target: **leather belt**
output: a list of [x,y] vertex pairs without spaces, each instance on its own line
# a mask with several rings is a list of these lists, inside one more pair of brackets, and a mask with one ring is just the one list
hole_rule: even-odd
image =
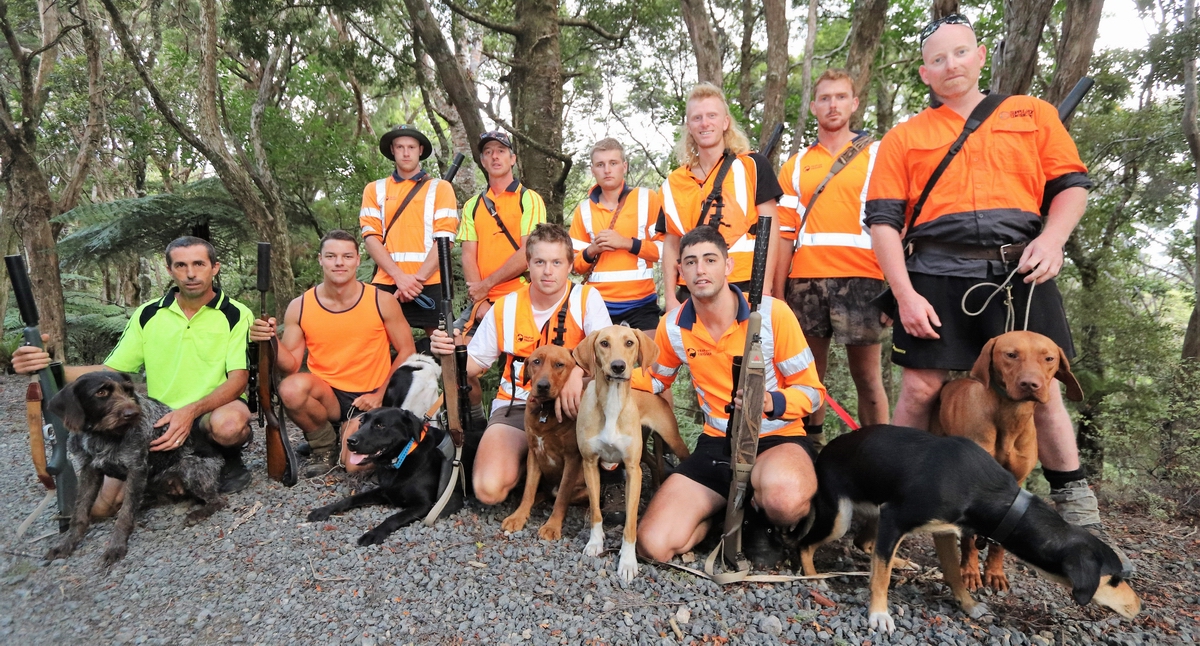
[[1026,242],[1010,244],[994,247],[952,243],[946,243],[929,240],[918,240],[911,243],[912,253],[926,252],[966,259],[998,261],[1008,264],[1018,262],[1028,244]]

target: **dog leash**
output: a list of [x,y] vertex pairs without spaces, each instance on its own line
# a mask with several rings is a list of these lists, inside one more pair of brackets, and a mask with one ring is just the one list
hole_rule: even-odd
[[830,395],[826,392],[826,402],[835,413],[847,426],[852,431],[861,429],[860,427],[840,404]]
[[785,575],[751,574],[749,567],[735,571],[715,573],[715,562],[723,547],[724,539],[722,539],[714,550],[706,558],[703,570],[669,562],[655,561],[638,557],[644,562],[654,565],[662,565],[692,574],[697,577],[712,581],[722,586],[739,583],[776,583],[798,581],[822,580],[844,576],[859,576],[870,577],[870,572],[831,572],[813,575]]
[[[969,316],[979,316],[985,311],[995,296],[1002,290],[1006,292],[1005,300],[1006,314],[1005,331],[1010,332],[1014,330],[1015,318],[1011,281],[1019,269],[1014,269],[1008,275],[1004,281],[999,285],[989,282],[982,282],[973,286],[964,293],[960,305],[963,312]],[[996,287],[987,298],[979,310],[972,312],[967,307],[967,298],[975,289],[987,286]],[[1027,299],[1022,330],[1027,331],[1033,293],[1036,283],[1031,283]]]
[[[446,487],[433,507],[421,522],[427,527],[432,527],[453,496],[456,483],[461,483],[464,495],[466,495],[465,480],[462,471],[462,446],[456,444],[454,458],[452,462],[453,468],[450,479]],[[425,418],[427,421],[432,420],[444,403],[444,394],[441,394],[426,414]]]

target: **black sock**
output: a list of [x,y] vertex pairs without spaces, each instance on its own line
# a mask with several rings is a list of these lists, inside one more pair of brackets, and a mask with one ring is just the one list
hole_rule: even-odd
[[805,423],[804,428],[807,435],[819,434],[823,434],[823,424],[811,424]]
[[1086,473],[1081,465],[1081,468],[1071,471],[1057,471],[1043,468],[1043,474],[1050,486],[1051,490],[1056,490],[1063,489],[1069,483],[1085,479]]

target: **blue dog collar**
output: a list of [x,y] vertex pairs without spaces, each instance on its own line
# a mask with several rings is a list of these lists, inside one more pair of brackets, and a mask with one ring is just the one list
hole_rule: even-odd
[[404,461],[418,444],[425,439],[428,427],[427,424],[422,427],[421,436],[416,440],[410,440],[390,466],[393,469],[398,469]]

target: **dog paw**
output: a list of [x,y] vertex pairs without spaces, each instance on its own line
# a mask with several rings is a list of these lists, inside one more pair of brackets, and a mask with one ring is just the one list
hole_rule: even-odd
[[978,619],[991,612],[986,603],[978,602],[971,608],[965,610],[971,619]]
[[983,584],[980,574],[977,569],[964,569],[962,572],[963,583],[968,590],[974,591],[979,589]]
[[63,543],[47,551],[44,557],[45,561],[51,561],[69,558],[73,553],[75,549],[75,545],[65,541]]
[[597,523],[592,526],[589,540],[585,547],[584,552],[586,556],[593,557],[599,556],[604,550],[604,536],[602,523]]
[[357,544],[361,546],[377,545],[385,543],[389,533],[372,530],[364,534],[358,539]]
[[621,579],[627,584],[631,583],[636,576],[639,568],[636,556],[635,548],[633,543],[623,543],[618,562],[618,572]]
[[331,516],[331,512],[327,507],[323,507],[312,510],[308,515],[306,520],[309,522],[323,521],[327,519]]
[[1006,574],[1002,571],[999,572],[985,572],[984,583],[987,587],[997,591],[1003,591],[1007,592],[1010,588]]
[[194,525],[212,516],[217,510],[205,506],[188,513],[185,518],[185,525]]
[[561,537],[561,526],[557,525],[551,525],[547,523],[540,528],[538,532],[539,538],[547,540],[559,540]]
[[504,519],[502,523],[502,530],[509,533],[514,533],[522,530],[525,526],[528,520],[528,515],[517,512]]
[[101,563],[104,568],[108,568],[118,561],[124,558],[127,553],[127,545],[114,545],[107,548],[104,552],[101,558]]
[[889,612],[874,612],[869,614],[869,619],[868,623],[869,629],[883,632],[892,633],[895,629],[895,623]]

